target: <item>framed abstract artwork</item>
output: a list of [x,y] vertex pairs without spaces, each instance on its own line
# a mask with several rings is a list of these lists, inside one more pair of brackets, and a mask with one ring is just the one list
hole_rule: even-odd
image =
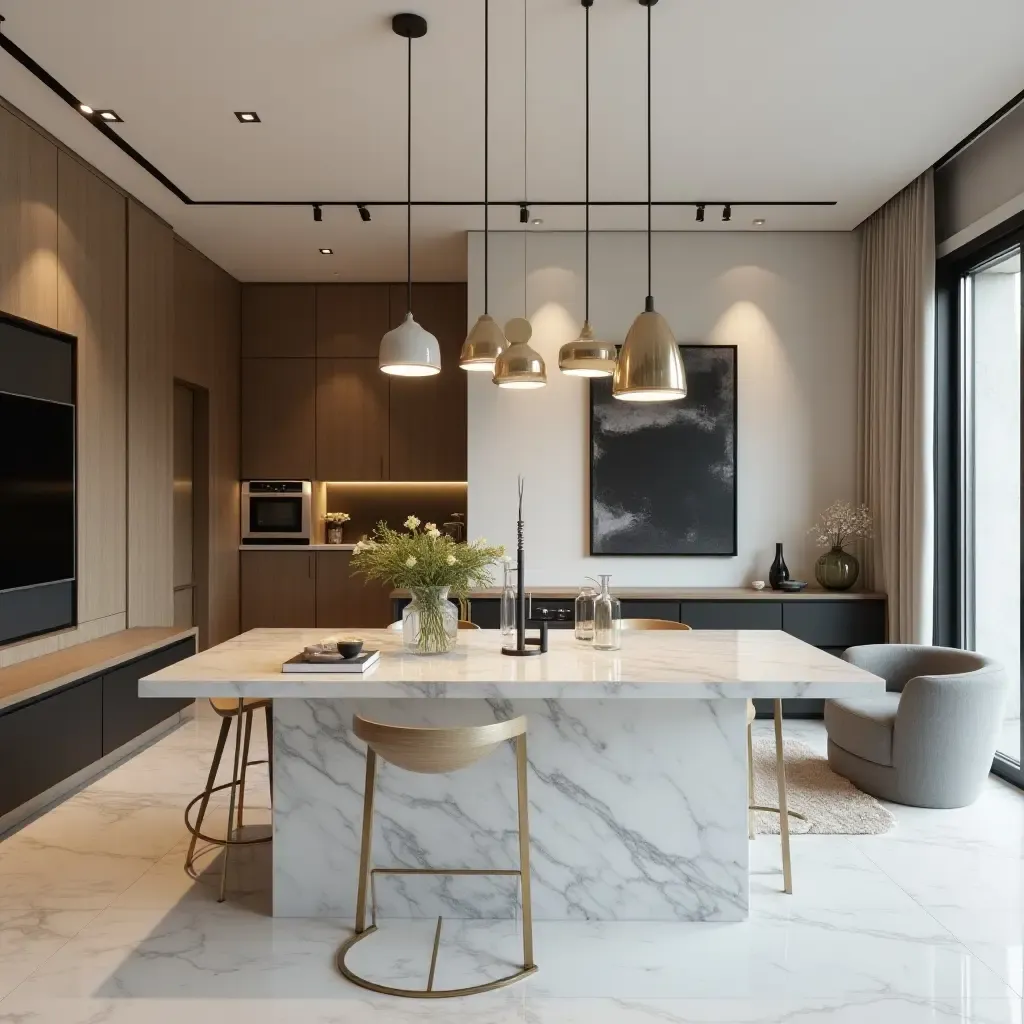
[[687,397],[676,402],[640,403],[613,399],[611,378],[591,379],[590,480],[590,551],[591,555],[730,556],[737,554],[737,346],[680,345],[687,381]]

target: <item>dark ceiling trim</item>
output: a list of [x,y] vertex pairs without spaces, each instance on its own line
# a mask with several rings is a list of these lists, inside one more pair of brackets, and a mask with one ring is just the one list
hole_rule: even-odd
[[1024,90],[1021,90],[1005,104],[936,161],[933,167],[936,171],[952,160],[998,123],[1024,101]]
[[[371,207],[406,206],[406,200],[211,200],[194,200],[104,121],[82,113],[80,109],[81,100],[73,95],[65,86],[2,32],[2,16],[0,16],[0,47],[56,95],[185,204],[193,206],[285,207],[322,206],[363,206]],[[831,207],[838,204],[833,200],[764,201],[706,200],[654,201],[651,205],[661,207],[731,206],[736,207]],[[490,207],[508,206],[521,207],[524,203],[532,207],[585,207],[585,201],[546,201],[517,199],[513,200],[490,200],[485,204]],[[481,200],[437,201],[412,201],[414,207],[480,207],[485,205]],[[646,200],[622,200],[608,201],[590,200],[590,207],[640,207],[648,205]]]

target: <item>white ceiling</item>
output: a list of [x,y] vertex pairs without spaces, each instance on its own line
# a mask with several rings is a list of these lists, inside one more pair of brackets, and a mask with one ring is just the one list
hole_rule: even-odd
[[[766,217],[768,230],[850,230],[1024,86],[1024,4],[1019,0],[782,0],[662,0],[654,9],[654,195],[659,199],[838,200],[835,208],[739,208],[727,227],[713,208],[700,226],[689,209],[655,210],[656,228],[750,231],[752,217]],[[331,200],[402,199],[405,191],[405,43],[390,32],[391,8],[377,0],[90,0],[2,0],[5,33],[84,102],[117,110],[125,121],[115,129],[194,199]],[[373,221],[364,225],[352,208],[325,208],[325,222],[316,225],[308,208],[199,207],[182,204],[6,54],[0,51],[0,94],[170,221],[180,234],[242,280],[397,279],[404,277],[404,209],[372,208]],[[583,196],[583,12],[578,0],[491,0],[491,199],[581,200]],[[483,0],[417,0],[411,8],[429,19],[428,35],[414,42],[413,196],[420,199],[479,200],[483,193]],[[645,11],[633,0],[596,0],[592,12],[592,199],[643,199],[645,194]],[[458,279],[465,277],[465,231],[484,226],[480,208],[414,209],[417,278]],[[646,223],[642,208],[592,211],[594,228],[635,229]],[[537,207],[544,230],[582,228],[582,209]],[[524,186],[524,2],[528,28],[528,179]],[[492,210],[491,227],[518,230],[518,209]],[[232,111],[257,109],[261,125],[239,125]]]

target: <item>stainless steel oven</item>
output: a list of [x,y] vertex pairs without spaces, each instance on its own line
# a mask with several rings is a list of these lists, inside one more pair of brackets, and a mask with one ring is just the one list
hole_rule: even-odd
[[310,481],[274,480],[253,480],[243,482],[241,518],[243,544],[285,544],[308,545],[311,539],[311,506],[312,490]]

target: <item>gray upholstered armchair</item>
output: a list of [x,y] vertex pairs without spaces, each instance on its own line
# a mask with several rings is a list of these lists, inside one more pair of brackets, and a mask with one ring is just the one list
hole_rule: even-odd
[[978,654],[949,648],[901,645],[869,645],[847,649],[843,659],[887,680],[886,695],[867,699],[838,699],[826,701],[824,716],[828,737],[828,757],[831,768],[865,791],[883,799],[915,806],[946,808],[965,806],[975,801],[991,768],[1001,724],[1008,679],[1001,665]]

